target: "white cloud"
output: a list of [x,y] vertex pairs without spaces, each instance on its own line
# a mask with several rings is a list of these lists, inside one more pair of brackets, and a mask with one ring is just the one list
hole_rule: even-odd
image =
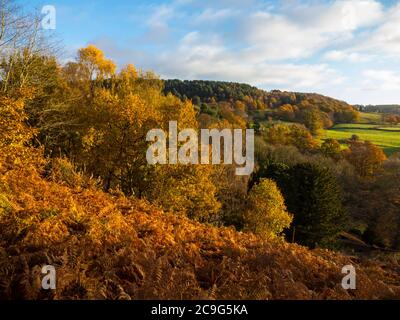
[[191,32],[182,39],[177,49],[173,51],[165,53],[160,57],[154,57],[157,61],[157,68],[162,74],[162,76],[167,78],[174,77],[185,79],[204,79],[234,81],[244,82],[269,88],[276,88],[297,90],[309,88],[322,88],[337,85],[343,81],[343,77],[334,70],[323,64],[312,65],[308,64],[276,63],[271,63],[256,61],[241,58],[241,52],[233,52],[224,46],[220,38],[216,37],[203,37],[197,32]]
[[400,74],[395,72],[391,70],[378,70],[371,69],[363,71],[364,78],[363,85],[365,90],[378,90],[383,91],[400,90]]
[[323,57],[325,60],[334,61],[338,61],[359,62],[366,62],[371,61],[374,57],[375,56],[365,54],[361,54],[356,52],[350,52],[338,50],[333,50],[325,53]]
[[400,54],[400,4],[399,4],[388,10],[385,16],[384,22],[377,28],[370,33],[365,36],[354,46],[356,50],[360,50],[377,53],[383,54],[392,57]]
[[198,23],[213,22],[217,22],[223,20],[227,18],[232,17],[238,14],[238,12],[234,10],[229,8],[227,9],[221,9],[217,10],[209,8],[207,8],[199,15],[195,18],[195,22]]
[[355,0],[353,1],[336,1],[315,6],[306,6],[302,5],[286,8],[281,8],[277,14],[266,11],[257,12],[244,21],[244,31],[243,36],[249,45],[248,54],[254,58],[274,60],[296,59],[308,57],[329,46],[347,42],[354,37],[354,31],[360,28],[375,25],[383,18],[383,8],[380,3],[372,0]]
[[318,5],[302,5],[292,6],[285,9],[285,14],[298,25],[302,25],[308,28],[317,29],[322,33],[334,33],[352,31],[358,28],[370,26],[379,23],[384,16],[383,7],[380,2],[373,0],[335,0],[337,1],[323,3]]
[[148,25],[151,27],[161,27],[167,26],[169,19],[173,18],[174,12],[174,11],[173,7],[165,5],[162,5],[155,7],[151,15],[148,19]]
[[260,12],[251,16],[246,32],[244,36],[250,46],[245,51],[247,55],[246,58],[262,60],[282,60],[294,58],[300,58],[309,56],[319,49],[327,44],[328,39],[324,36],[314,30],[307,30],[299,26],[294,24],[284,16],[274,15],[267,12]]

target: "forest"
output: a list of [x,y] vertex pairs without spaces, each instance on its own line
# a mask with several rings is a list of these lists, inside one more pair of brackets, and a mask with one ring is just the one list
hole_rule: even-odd
[[[41,38],[38,22],[32,16],[23,14],[12,2],[3,1],[0,10],[3,28],[0,39],[0,299],[350,299],[387,299],[400,297],[399,255],[400,245],[400,158],[397,152],[387,153],[379,146],[354,134],[347,138],[324,138],[324,132],[338,125],[357,124],[363,119],[363,112],[345,102],[313,93],[305,93],[261,90],[249,85],[229,82],[164,80],[152,71],[143,71],[130,64],[120,68],[96,46],[89,45],[78,50],[75,61],[60,63],[50,39]],[[146,159],[146,134],[153,128],[168,130],[169,121],[176,121],[179,128],[255,129],[256,168],[251,176],[236,176],[234,165],[186,165],[180,164],[150,165]],[[47,291],[40,287],[41,266],[51,264],[57,268],[57,290]],[[341,288],[342,266],[356,265],[358,289],[348,291]],[[383,125],[398,126],[386,118],[382,118]]]

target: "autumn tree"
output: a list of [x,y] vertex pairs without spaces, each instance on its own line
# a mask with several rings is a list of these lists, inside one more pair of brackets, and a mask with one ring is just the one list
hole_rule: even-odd
[[275,182],[269,179],[261,179],[258,183],[253,186],[248,195],[247,208],[244,217],[244,230],[255,233],[267,238],[273,238],[282,234],[283,230],[289,227],[292,221],[292,216],[287,211],[284,199],[280,191]]
[[299,150],[304,151],[308,151],[313,150],[316,146],[316,142],[313,137],[310,133],[304,126],[297,124],[291,126],[290,135],[290,139],[291,143],[289,144],[296,146]]
[[226,103],[220,103],[219,106],[220,112],[219,110],[219,115],[230,123],[236,128],[240,128],[245,129],[246,127],[246,119],[241,116],[242,115],[237,115],[230,104]]
[[93,45],[89,45],[85,48],[83,48],[78,51],[78,63],[83,77],[88,80],[92,80],[94,79],[101,80],[111,76],[115,73],[116,65],[110,60],[106,59],[103,52],[99,49]]
[[355,140],[351,140],[349,148],[345,154],[346,159],[355,167],[355,169],[361,177],[371,177],[373,174],[381,169],[383,164],[387,159],[385,154],[382,149],[372,143],[368,141],[364,142]]
[[77,61],[66,66],[63,74],[66,80],[71,100],[67,104],[48,114],[46,126],[47,148],[49,154],[58,156],[60,152],[72,160],[78,168],[97,178],[101,179],[104,190],[109,191],[117,188],[127,195],[145,198],[159,205],[166,210],[185,215],[197,220],[206,219],[219,211],[219,202],[215,199],[216,189],[212,181],[212,167],[208,168],[198,165],[151,165],[147,163],[146,152],[149,146],[146,136],[151,129],[159,128],[168,131],[169,121],[177,121],[179,130],[198,127],[195,109],[189,100],[182,101],[171,95],[164,96],[158,77],[150,72],[138,72],[133,65],[129,65],[121,70],[118,74],[114,74],[113,63],[107,60],[99,49],[90,46],[80,50]]
[[315,141],[310,133],[304,126],[297,124],[290,125],[282,124],[276,124],[267,129],[264,135],[266,142],[275,145],[293,145],[304,151],[313,149],[315,145]]
[[327,157],[334,158],[332,159],[338,160],[342,157],[341,154],[341,146],[339,142],[335,139],[334,139],[328,138],[330,139],[327,139],[321,144],[320,149],[323,155],[325,155]]
[[27,126],[26,123],[28,117],[25,111],[25,104],[32,96],[31,92],[23,90],[19,92],[18,97],[9,98],[9,97],[0,96],[0,175],[13,169],[22,168],[29,171],[33,167],[38,167],[42,166],[44,162],[41,156],[41,150],[31,146],[31,141],[36,133],[36,130]]
[[33,130],[29,129],[25,124],[27,117],[24,108],[24,96],[17,99],[14,99],[2,96],[0,99],[0,146],[2,150],[6,149],[8,147],[12,147],[21,146],[28,141],[32,136]]
[[385,121],[393,125],[396,125],[400,123],[400,115],[393,114],[389,114],[384,117],[384,121]]
[[[220,208],[220,204],[216,197],[217,193],[217,189],[212,180],[212,176],[214,170],[213,166],[208,166],[193,164],[185,165],[180,164],[176,165],[166,165],[146,166],[150,170],[146,178],[148,182],[142,194],[150,200],[160,204],[165,210],[169,210],[179,214],[183,214],[195,220],[202,221],[206,221],[213,220]],[[196,113],[192,103],[188,100],[183,102],[171,95],[164,96],[160,91],[160,105],[157,105],[157,109],[161,117],[161,119],[156,126],[160,126],[166,130],[168,125],[169,121],[177,121],[179,131],[187,128],[198,129],[198,124],[196,118]]]
[[323,128],[329,128],[333,127],[334,123],[330,115],[325,112],[321,112],[320,115],[323,124]]
[[291,121],[295,120],[296,114],[295,114],[297,107],[295,110],[295,107],[289,104],[284,104],[278,108],[277,113],[278,115],[282,120]]
[[352,107],[348,106],[347,108],[342,108],[335,113],[335,118],[336,122],[341,123],[353,123],[359,121],[360,116],[360,112],[359,112]]
[[318,135],[323,128],[323,122],[320,111],[319,111],[315,108],[308,108],[302,110],[302,117],[304,125],[308,128],[313,135]]

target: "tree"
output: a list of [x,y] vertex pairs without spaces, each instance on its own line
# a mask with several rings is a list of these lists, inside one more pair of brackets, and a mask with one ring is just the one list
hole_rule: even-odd
[[302,116],[304,125],[308,128],[313,135],[318,135],[323,128],[323,122],[320,111],[319,111],[315,108],[307,108],[302,111]]
[[24,108],[25,97],[24,96],[17,99],[13,99],[6,97],[0,96],[0,147],[3,151],[8,148],[16,148],[14,147],[22,146],[29,141],[32,137],[34,130],[28,128],[25,124],[27,117]]
[[315,145],[315,141],[310,133],[303,125],[295,124],[291,125],[281,124],[277,124],[268,128],[264,136],[267,143],[275,145],[293,145],[297,147],[302,151],[309,150],[313,149]]
[[54,117],[48,117],[45,126],[53,129],[46,131],[46,148],[51,155],[57,156],[61,153],[71,159],[78,168],[85,171],[101,181],[105,192],[117,189],[127,195],[147,199],[159,205],[165,210],[185,215],[191,218],[204,221],[218,213],[220,205],[216,197],[216,188],[212,180],[213,167],[206,167],[199,165],[149,165],[145,156],[150,143],[146,139],[147,133],[152,129],[159,128],[167,131],[169,121],[177,121],[179,130],[198,127],[195,109],[189,100],[182,101],[171,94],[164,96],[159,80],[153,73],[137,73],[133,65],[129,65],[110,78],[104,78],[111,74],[113,68],[106,67],[114,64],[105,60],[103,54],[94,47],[81,49],[78,61],[66,67],[67,71],[64,75],[72,99],[66,99],[68,103],[53,113]]
[[383,164],[387,159],[385,154],[382,149],[370,142],[369,141],[363,142],[355,140],[351,140],[349,149],[345,151],[345,156],[348,161],[354,166],[357,173],[362,177],[371,177],[375,173],[381,169]]
[[255,184],[250,191],[248,197],[248,205],[244,217],[244,230],[255,233],[267,238],[273,238],[280,235],[283,231],[285,229],[289,227],[292,221],[292,216],[287,211],[283,197],[275,182],[269,179],[261,179],[259,183]]
[[359,136],[355,134],[353,134],[350,139],[351,142],[355,142],[360,140]]
[[221,206],[220,202],[216,199],[217,189],[212,180],[212,174],[214,169],[212,166],[192,165],[159,165],[151,169],[145,178],[149,181],[143,187],[142,196],[154,203],[160,206],[166,211],[180,215],[184,215],[196,221],[205,222],[215,221]]
[[360,113],[352,107],[350,106],[346,107],[348,108],[343,108],[337,112],[336,111],[335,118],[336,122],[341,123],[353,123],[358,121],[360,117]]
[[279,107],[277,112],[279,117],[283,120],[289,121],[293,121],[295,118],[295,110],[293,106],[289,104],[285,104]]
[[200,97],[196,95],[196,96],[193,97],[192,101],[194,105],[199,106],[201,105],[201,101]]
[[78,63],[81,69],[82,73],[87,80],[100,79],[104,79],[113,75],[116,69],[116,65],[112,61],[105,58],[103,52],[99,49],[93,45],[88,45],[87,47],[79,50],[78,55]]
[[335,139],[333,139],[329,138],[324,141],[320,147],[321,153],[327,157],[334,158],[332,159],[339,160],[341,157],[341,147],[339,142]]
[[326,113],[325,112],[321,112],[320,115],[323,123],[323,127],[325,128],[329,128],[333,127],[334,123],[330,116]]
[[291,139],[290,138],[291,142],[290,144],[296,146],[299,150],[304,151],[302,152],[311,150],[315,148],[317,143],[316,142],[313,137],[310,133],[303,125],[295,124],[291,126],[291,131],[290,135]]
[[393,125],[398,125],[396,124],[400,123],[400,115],[392,114],[388,114],[390,115],[386,115],[384,118],[385,121]]
[[[41,32],[41,17],[37,15],[27,14],[20,8],[16,1],[10,0],[0,0],[0,92],[9,96],[13,94],[18,95],[20,89],[32,88],[30,87],[38,82],[33,79],[40,78],[43,70],[37,67],[40,59],[54,52],[55,46],[45,34]],[[44,75],[42,79],[46,79]]]
[[220,109],[219,113],[222,118],[226,120],[236,128],[240,128],[245,129],[246,127],[246,121],[243,117],[236,114],[235,113],[232,109],[232,108],[229,103],[221,102],[223,103],[219,103],[219,109]]
[[289,168],[282,166],[270,166],[266,173],[267,176],[277,181],[279,187],[283,192],[288,210],[294,217],[292,228],[288,234],[290,238],[294,238],[296,242],[313,248],[317,246],[327,247],[333,246],[339,233],[343,231],[347,216],[342,206],[341,193],[337,180],[328,170],[313,164],[299,164]]
[[385,247],[400,249],[400,217],[399,213],[400,197],[400,181],[399,177],[400,167],[400,160],[394,157],[389,159],[384,163],[383,168],[374,174],[372,178],[366,179],[355,177],[345,185],[346,204],[353,218],[354,225],[358,227],[360,234],[367,243]]

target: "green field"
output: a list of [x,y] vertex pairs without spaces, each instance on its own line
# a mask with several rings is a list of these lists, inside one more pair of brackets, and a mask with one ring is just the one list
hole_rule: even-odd
[[363,113],[359,123],[349,124],[342,124],[334,126],[333,129],[325,130],[321,137],[322,141],[328,138],[333,138],[338,140],[351,138],[350,137],[355,134],[362,140],[366,141],[367,140],[381,147],[388,156],[396,152],[400,152],[400,125],[398,126],[388,125],[382,124],[381,116],[379,114],[367,113]]
[[358,123],[367,124],[382,124],[382,114],[376,113],[368,113],[362,112],[361,115],[360,119],[358,122]]
[[[396,152],[400,152],[400,125],[397,126],[386,124],[382,121],[382,115],[378,113],[361,113],[360,119],[357,123],[345,124],[339,124],[328,130],[324,130],[319,139],[321,142],[326,139],[331,138],[338,140],[345,140],[351,138],[352,135],[357,135],[361,141],[369,141],[382,148],[387,155],[389,156]],[[273,123],[287,124],[290,125],[294,122],[289,122],[277,120]],[[265,121],[260,123],[268,127],[269,122]],[[342,143],[342,148],[347,148],[347,144]]]

